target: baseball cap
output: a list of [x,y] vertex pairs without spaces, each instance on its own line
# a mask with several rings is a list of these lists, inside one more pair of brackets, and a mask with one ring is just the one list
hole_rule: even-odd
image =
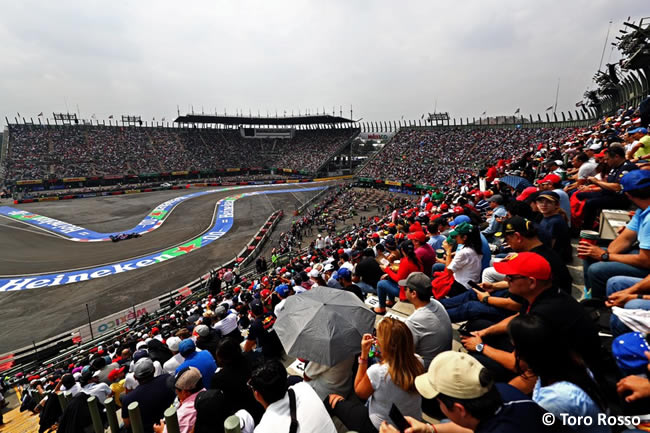
[[421,272],[412,272],[407,278],[398,282],[399,285],[402,286],[407,287],[419,293],[427,295],[432,295],[431,279],[425,274]]
[[468,223],[471,221],[470,217],[466,215],[460,215],[456,217],[449,223],[450,228],[451,227],[455,227],[455,226],[465,222]]
[[620,183],[624,192],[627,192],[636,190],[650,186],[650,170],[634,170],[627,173],[621,178]]
[[197,326],[196,327],[194,330],[198,336],[203,337],[205,337],[209,335],[209,327],[206,325],[202,324]]
[[426,241],[426,236],[423,231],[416,231],[408,234],[407,238],[410,240],[415,240],[421,243],[425,243]]
[[169,349],[174,352],[178,352],[179,348],[179,346],[182,340],[178,337],[175,336],[168,338],[166,342]]
[[448,237],[452,237],[463,234],[468,234],[474,229],[473,225],[467,222],[463,222],[455,227],[454,228],[453,230],[449,232]]
[[141,350],[137,350],[137,351],[133,353],[133,358],[134,362],[136,362],[141,359],[144,358],[149,357],[148,351],[143,349]]
[[425,398],[432,399],[441,394],[454,398],[463,399],[474,399],[485,395],[491,388],[491,383],[485,386],[481,383],[480,376],[484,366],[472,356],[466,353],[450,351],[439,353],[432,361],[427,372],[416,377],[415,384],[417,391]]
[[518,201],[524,201],[530,197],[530,196],[536,192],[537,192],[537,188],[533,186],[531,186],[526,188],[516,197],[517,202]]
[[633,129],[627,132],[630,134],[634,134],[639,133],[647,134],[648,132],[648,130],[647,129],[643,127],[641,127]]
[[189,338],[184,340],[179,344],[179,352],[181,356],[186,357],[192,353],[195,352],[196,348],[194,341]]
[[334,265],[331,263],[329,263],[325,265],[324,270],[325,272],[329,271],[334,270]]
[[601,149],[601,147],[602,147],[600,143],[595,143],[591,145],[590,145],[587,150],[597,151]]
[[541,191],[537,196],[535,200],[539,200],[543,198],[557,202],[561,201],[559,196],[556,192],[552,191]]
[[185,368],[178,372],[175,376],[174,387],[181,390],[192,390],[196,388],[198,383],[202,381],[202,376],[199,370],[195,367],[190,366]]
[[316,269],[313,269],[308,273],[309,277],[316,278],[320,276],[320,272]]
[[638,332],[629,332],[616,337],[612,343],[612,353],[620,370],[626,375],[635,374],[643,374],[647,372],[648,360],[644,353],[650,350],[650,346],[644,335]]
[[284,284],[283,284],[281,285],[280,285],[275,288],[275,292],[283,298],[285,298],[287,297],[289,293],[289,289],[288,285]]
[[126,367],[127,366],[123,366],[120,368],[116,368],[111,371],[108,376],[108,380],[111,382],[114,382],[119,374],[123,373],[125,371]]
[[538,181],[538,184],[549,183],[556,184],[561,182],[561,178],[559,175],[551,173],[547,175],[543,178]]
[[502,195],[499,194],[495,194],[486,201],[491,202],[495,202],[498,204],[503,204],[504,200]]
[[532,252],[523,252],[510,254],[499,262],[494,262],[494,269],[499,273],[506,275],[520,275],[537,279],[538,280],[550,280],[552,274],[549,262],[540,255]]
[[453,213],[463,213],[464,211],[463,207],[461,206],[454,206],[453,211]]
[[502,232],[504,235],[513,234],[517,232],[521,234],[525,237],[531,237],[537,234],[536,228],[533,222],[525,218],[518,216],[514,216],[509,219],[505,221]]
[[254,299],[250,304],[250,308],[252,313],[259,316],[260,315],[264,313],[264,308],[262,302],[258,299]]
[[349,269],[342,267],[337,272],[338,279],[344,278],[348,281],[351,277],[351,273]]
[[136,379],[146,377],[154,374],[154,366],[153,361],[149,358],[144,358],[136,362],[134,369],[134,375]]

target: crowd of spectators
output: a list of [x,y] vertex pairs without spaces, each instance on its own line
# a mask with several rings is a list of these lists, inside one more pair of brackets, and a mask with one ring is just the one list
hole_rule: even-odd
[[[237,270],[222,270],[212,282],[207,296],[170,314],[147,320],[143,329],[130,330],[90,351],[71,355],[63,364],[44,368],[37,374],[23,379],[26,410],[41,411],[41,420],[58,421],[60,431],[80,431],[91,422],[74,400],[63,413],[47,391],[68,390],[83,404],[88,395],[117,397],[128,429],[127,403],[138,401],[146,431],[166,431],[161,419],[164,409],[175,404],[182,432],[218,431],[228,415],[237,414],[243,432],[336,432],[335,420],[357,432],[619,432],[628,427],[648,428],[640,418],[610,418],[621,415],[648,414],[650,406],[650,319],[650,165],[644,162],[650,138],[637,108],[624,108],[589,128],[543,132],[526,145],[513,144],[507,153],[488,153],[501,161],[480,171],[488,187],[479,189],[478,170],[461,182],[417,195],[375,200],[378,215],[340,233],[327,227],[329,211],[351,206],[356,194],[346,187],[325,197],[322,204],[293,235],[316,226],[316,240],[282,265],[260,266],[257,273],[242,277]],[[304,369],[288,377],[284,362],[290,350],[274,328],[299,300],[319,292],[335,297],[344,290],[350,314],[328,332],[346,332],[354,320],[353,309],[372,309],[378,318],[374,333],[348,333],[346,358],[330,365],[319,360],[302,359]],[[605,248],[598,243],[597,221],[590,213],[611,205],[630,211],[631,219]],[[576,290],[568,266],[582,258],[586,287]],[[399,303],[412,305],[407,318],[395,314]],[[515,131],[499,130],[488,134],[504,134],[512,144]],[[579,235],[577,258],[568,239]],[[301,311],[300,322],[311,318]]]
[[442,186],[455,184],[458,180],[465,181],[487,163],[501,159],[507,159],[525,152],[533,144],[552,142],[564,142],[563,138],[575,130],[571,128],[541,128],[493,129],[443,128],[423,129],[402,128],[380,152],[362,171],[360,175],[377,179],[396,180],[417,184]]
[[292,139],[255,139],[242,137],[239,130],[229,130],[194,128],[183,129],[106,126],[63,126],[9,125],[9,152],[7,160],[5,178],[10,180],[97,176],[121,174],[135,174],[195,170],[207,170],[252,167],[265,167],[314,172],[336,152],[341,146],[354,137],[358,131],[353,129],[329,129],[297,130]]

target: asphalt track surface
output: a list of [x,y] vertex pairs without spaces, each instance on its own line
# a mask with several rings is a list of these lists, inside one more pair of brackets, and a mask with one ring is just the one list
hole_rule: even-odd
[[[273,211],[283,209],[287,218],[291,217],[292,211],[320,191],[309,191],[263,195],[239,198],[235,203],[233,227],[220,239],[189,254],[145,268],[93,280],[56,287],[8,292],[0,292],[0,354],[32,344],[83,325],[88,321],[86,303],[90,311],[91,320],[96,320],[181,287],[216,266],[233,258],[246,244]],[[311,187],[316,184],[284,184],[270,188],[266,186],[216,193],[188,200],[178,205],[158,229],[139,238],[118,242],[79,243],[66,240],[31,226],[0,217],[0,275],[23,275],[47,273],[106,264],[158,251],[187,241],[200,234],[210,226],[216,202],[220,199],[241,192],[249,192],[270,189],[291,189]],[[154,207],[166,200],[198,191],[203,188],[81,199],[68,201],[22,204],[15,207],[98,231],[119,231],[131,229]]]

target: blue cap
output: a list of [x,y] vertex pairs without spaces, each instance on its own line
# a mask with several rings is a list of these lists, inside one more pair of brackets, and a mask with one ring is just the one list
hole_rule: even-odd
[[275,290],[276,293],[283,298],[285,298],[288,296],[289,292],[289,287],[285,284],[283,284],[276,287]]
[[139,350],[137,350],[137,351],[133,353],[133,361],[136,362],[140,359],[143,358],[149,357],[149,354],[147,350],[143,349]]
[[196,347],[194,342],[191,338],[187,338],[180,342],[178,350],[182,357],[184,357],[196,351]]
[[337,279],[339,279],[343,278],[347,280],[351,280],[351,271],[348,269],[344,267],[341,267],[337,272]]
[[621,178],[620,183],[624,192],[627,192],[636,190],[650,186],[650,170],[643,170],[639,169],[630,171]]
[[628,131],[629,134],[633,134],[640,133],[647,134],[648,132],[647,128],[641,127],[633,129],[632,129]]
[[449,223],[450,227],[453,227],[459,224],[466,222],[468,223],[471,222],[470,217],[466,215],[460,215],[456,217]]
[[648,360],[644,353],[650,350],[650,346],[642,333],[636,332],[631,332],[620,335],[613,340],[612,345],[612,353],[620,370],[626,375],[635,374],[642,374],[647,372],[648,364]]

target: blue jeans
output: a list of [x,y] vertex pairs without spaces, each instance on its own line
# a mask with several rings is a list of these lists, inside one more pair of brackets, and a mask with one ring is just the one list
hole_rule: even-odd
[[432,275],[436,272],[441,272],[445,270],[445,265],[441,263],[435,263],[432,267]]
[[[641,278],[622,276],[617,276],[609,279],[607,283],[607,296],[609,296],[613,293],[627,289],[641,280]],[[629,332],[633,331],[625,325],[616,315],[612,314],[610,320],[610,327],[614,337]],[[637,309],[650,310],[650,300],[635,299],[627,302],[624,306],[625,309]]]
[[354,283],[355,284],[361,289],[364,294],[372,293],[375,294],[377,293],[377,290],[371,285],[361,281]]
[[377,285],[377,292],[379,303],[380,308],[386,308],[386,299],[388,296],[392,302],[396,296],[399,296],[400,290],[399,285],[395,282],[388,278],[379,281]]
[[[478,299],[476,294],[473,290],[469,290],[464,293],[453,297],[439,300],[446,309],[452,323],[456,323],[479,318],[497,322],[514,313],[513,312],[482,303]],[[504,297],[509,290],[505,289],[504,290],[496,291],[489,296],[500,297]]]
[[585,276],[585,287],[592,289],[592,297],[597,298],[605,298],[607,289],[606,289],[608,280],[613,277],[620,276],[643,278],[649,274],[650,270],[639,268],[629,265],[617,262],[607,262],[595,261],[587,259],[583,261],[584,272]]

